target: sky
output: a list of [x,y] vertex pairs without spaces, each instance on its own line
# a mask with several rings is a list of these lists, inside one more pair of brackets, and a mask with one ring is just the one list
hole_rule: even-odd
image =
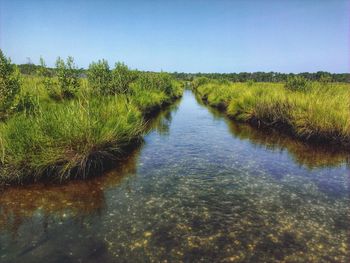
[[296,72],[306,72],[327,71],[337,73],[350,72],[350,0],[184,0],[127,0],[123,1],[83,0],[58,1],[42,0],[0,0],[0,48],[15,63],[19,64],[29,62],[38,63],[41,55],[49,66],[53,66],[57,57],[73,56],[78,67],[88,67],[89,63],[103,58],[108,60],[111,66],[118,61],[122,61],[132,68],[141,70],[179,72],[254,72],[259,71]]

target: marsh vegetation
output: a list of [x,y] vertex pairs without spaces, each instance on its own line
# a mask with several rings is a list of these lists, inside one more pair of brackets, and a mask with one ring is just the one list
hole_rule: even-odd
[[331,82],[327,76],[321,77],[320,81],[311,81],[299,76],[295,77],[289,77],[285,83],[262,83],[251,81],[240,83],[236,83],[225,81],[212,80],[205,78],[198,78],[193,81],[193,87],[196,93],[206,102],[210,105],[221,109],[226,112],[228,116],[237,121],[247,122],[257,127],[272,127],[290,134],[299,139],[321,143],[336,144],[341,147],[350,147],[350,84],[346,83],[339,83]]
[[1,151],[0,178],[1,183],[21,183],[43,179],[53,181],[60,181],[72,178],[83,178],[93,174],[97,174],[105,169],[108,163],[113,162],[127,153],[130,147],[139,142],[146,130],[146,124],[151,113],[181,96],[182,90],[181,83],[174,81],[167,73],[147,73],[130,70],[124,63],[116,63],[115,68],[110,69],[107,61],[101,60],[90,65],[87,78],[80,77],[72,56],[65,61],[61,57],[57,59],[55,72],[50,71],[46,66],[42,58],[36,76],[22,76],[17,69],[4,54],[0,52],[0,68],[1,75],[0,106],[2,121],[0,125],[0,147]]

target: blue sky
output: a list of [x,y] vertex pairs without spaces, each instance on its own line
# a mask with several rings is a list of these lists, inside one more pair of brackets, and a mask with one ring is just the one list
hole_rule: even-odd
[[42,55],[49,66],[53,66],[57,56],[65,57],[71,54],[79,67],[87,67],[91,61],[105,57],[112,65],[117,61],[123,61],[131,67],[142,70],[190,72],[239,72],[246,71],[313,72],[321,70],[333,72],[349,72],[350,22],[350,0],[248,0],[244,1],[224,0],[196,0],[102,1],[79,1],[0,0],[0,48],[16,63],[25,63],[28,56],[36,64]]

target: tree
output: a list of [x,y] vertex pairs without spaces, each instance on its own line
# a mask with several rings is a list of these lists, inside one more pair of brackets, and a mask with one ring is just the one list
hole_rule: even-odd
[[20,90],[21,80],[20,73],[16,65],[12,64],[10,58],[6,58],[2,51],[0,49],[0,110],[1,114],[9,112],[14,106],[16,96],[19,94]]
[[88,74],[87,72],[88,81],[90,86],[93,90],[98,91],[98,93],[105,95],[113,93],[111,90],[112,86],[111,82],[112,80],[112,74],[107,61],[103,59],[104,60],[98,60],[98,62],[94,62],[89,65]]
[[136,77],[136,73],[130,70],[125,64],[121,62],[116,62],[115,67],[112,72],[112,76],[111,91],[112,94],[117,94],[121,93],[124,94],[129,92],[129,85]]
[[79,87],[78,73],[78,69],[74,63],[74,58],[70,56],[66,59],[66,63],[65,64],[64,60],[59,57],[57,58],[56,63],[56,68],[58,80],[59,87],[61,91],[61,94],[63,98],[72,98],[74,97],[76,92]]
[[323,85],[327,85],[328,83],[332,82],[332,78],[331,74],[327,73],[329,74],[325,74],[321,75],[319,80]]
[[310,84],[308,80],[301,76],[290,76],[287,78],[287,82],[285,84],[285,88],[286,88],[292,91],[306,91],[308,88]]
[[40,56],[39,64],[38,69],[37,67],[36,73],[40,78],[41,76],[41,81],[44,86],[47,91],[48,89],[49,94],[52,92],[53,86],[54,85],[53,80],[51,77],[51,73],[49,69],[47,67],[43,58],[41,57]]

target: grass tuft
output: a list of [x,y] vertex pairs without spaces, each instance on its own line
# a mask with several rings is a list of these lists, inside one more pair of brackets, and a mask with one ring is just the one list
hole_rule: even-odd
[[[63,181],[75,178],[84,178],[104,171],[110,164],[124,158],[133,147],[138,145],[147,129],[147,120],[145,116],[156,109],[160,109],[163,105],[168,104],[181,95],[182,89],[179,84],[169,80],[167,88],[168,94],[156,85],[147,88],[140,86],[130,85],[130,90],[127,94],[105,95],[97,94],[90,86],[85,79],[80,79],[80,87],[74,99],[53,100],[39,77],[25,77],[21,93],[24,97],[19,99],[24,108],[0,124],[0,183],[7,184],[19,184],[41,180],[56,181]],[[36,104],[31,104],[32,99]],[[158,80],[158,77],[151,76]]]
[[239,121],[251,123],[258,126],[269,126],[284,130],[292,134],[296,137],[308,141],[314,141],[327,142],[339,144],[346,146],[350,145],[350,84],[310,82],[307,89],[288,89],[281,83],[220,83],[215,81],[211,81],[199,86],[195,87],[196,93],[211,106],[222,108],[230,117]]

